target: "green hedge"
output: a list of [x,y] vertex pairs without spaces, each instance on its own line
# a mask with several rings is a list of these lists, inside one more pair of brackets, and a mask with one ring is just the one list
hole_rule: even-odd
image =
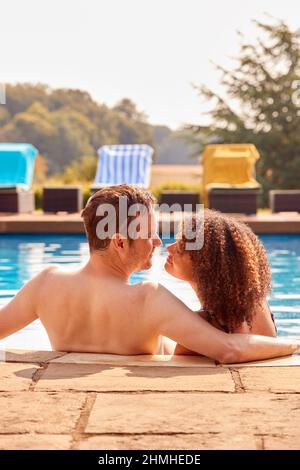
[[203,200],[202,195],[202,189],[200,185],[198,184],[192,184],[176,182],[168,181],[170,182],[162,183],[161,185],[154,187],[151,188],[151,192],[157,200],[158,201],[159,201],[161,193],[165,190],[181,190],[198,192],[200,196],[200,200],[201,202]]

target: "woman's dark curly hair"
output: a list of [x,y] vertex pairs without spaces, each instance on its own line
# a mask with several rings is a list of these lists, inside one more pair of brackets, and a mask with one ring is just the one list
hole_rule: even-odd
[[[193,269],[193,275],[202,304],[202,309],[226,331],[232,332],[245,321],[251,327],[255,312],[271,290],[271,275],[268,260],[262,243],[249,227],[233,218],[215,211],[205,209],[204,214],[204,243],[201,249],[187,251],[191,258]],[[185,222],[182,227],[182,232],[179,238],[182,252],[186,250],[186,242],[192,241],[185,236]],[[190,227],[194,230],[201,222],[198,215],[194,214],[189,221]]]

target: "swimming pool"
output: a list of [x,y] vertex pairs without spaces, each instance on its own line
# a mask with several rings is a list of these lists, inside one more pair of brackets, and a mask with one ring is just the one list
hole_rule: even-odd
[[[28,280],[47,265],[52,263],[77,267],[86,262],[88,258],[88,246],[84,235],[59,235],[55,234],[15,235],[4,234],[0,236],[0,306],[6,304],[24,284]],[[275,317],[279,335],[300,339],[300,235],[262,235],[261,238],[267,250],[271,266],[273,279],[273,290],[269,302]],[[131,282],[135,283],[144,280],[155,280],[160,282],[190,307],[195,310],[200,307],[194,291],[185,283],[174,278],[165,272],[163,267],[166,256],[166,250],[165,245],[173,240],[165,240],[164,245],[154,254],[153,267],[148,271],[143,271],[132,276]],[[39,321],[35,321],[29,326],[5,339],[0,342],[1,347],[24,349],[51,349],[49,341],[44,329]]]

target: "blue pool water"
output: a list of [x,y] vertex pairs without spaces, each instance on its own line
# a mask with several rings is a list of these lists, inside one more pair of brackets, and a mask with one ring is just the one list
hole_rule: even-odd
[[[88,260],[88,246],[84,235],[43,235],[0,235],[0,306],[6,304],[27,281],[47,265],[53,263],[77,268]],[[291,337],[300,339],[300,235],[263,235],[261,238],[267,250],[271,266],[273,279],[273,290],[269,302],[275,317],[279,335]],[[165,244],[154,254],[153,266],[150,270],[138,273],[132,276],[131,282],[135,283],[146,279],[159,281],[183,301],[191,308],[195,310],[199,308],[199,303],[193,291],[187,284],[172,277],[165,272],[163,267],[166,256]],[[50,343],[44,330],[39,321],[35,321],[31,325],[0,342],[1,347],[28,349],[50,349]],[[172,241],[167,239],[166,243]]]

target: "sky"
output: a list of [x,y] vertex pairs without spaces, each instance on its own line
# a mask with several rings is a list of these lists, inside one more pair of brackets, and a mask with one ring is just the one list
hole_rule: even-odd
[[300,4],[299,0],[253,0],[249,1],[233,0],[136,0],[0,0],[0,83],[15,83],[19,82],[44,83],[54,87],[79,88],[89,92],[96,101],[112,106],[125,97],[132,99],[153,124],[165,124],[174,129],[186,123],[204,123],[205,119],[202,113],[205,108],[193,85],[205,84],[220,93],[219,76],[214,67],[213,62],[228,67],[234,66],[232,58],[238,53],[239,40],[237,30],[241,31],[251,42],[257,34],[251,19],[271,21],[264,13],[285,20],[294,29],[299,28]]

